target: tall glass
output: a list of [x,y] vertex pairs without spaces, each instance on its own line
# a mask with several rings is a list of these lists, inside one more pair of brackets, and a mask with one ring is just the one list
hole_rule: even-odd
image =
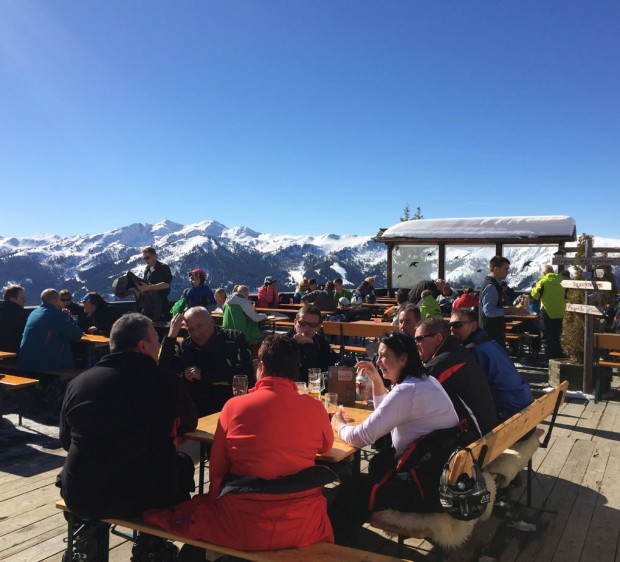
[[247,394],[248,388],[248,377],[245,375],[234,375],[232,387],[233,395],[236,396]]
[[321,395],[321,391],[324,390],[322,373],[320,368],[309,368],[308,371],[308,395],[319,400]]
[[324,404],[331,421],[332,416],[338,411],[338,393],[326,393],[324,396]]

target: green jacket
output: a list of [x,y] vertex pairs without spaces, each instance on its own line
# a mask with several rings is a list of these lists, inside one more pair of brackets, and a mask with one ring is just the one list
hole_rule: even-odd
[[423,319],[430,317],[442,317],[442,314],[440,306],[432,295],[429,295],[422,300],[419,306],[422,318]]
[[545,310],[549,318],[554,319],[563,318],[565,307],[565,288],[560,285],[563,278],[560,274],[552,273],[548,273],[541,278],[537,283],[531,293],[532,298],[541,301],[541,309]]
[[345,289],[344,287],[342,293],[337,293],[334,289],[333,293],[333,297],[337,304],[341,297],[347,298],[350,303],[353,295],[351,290]]

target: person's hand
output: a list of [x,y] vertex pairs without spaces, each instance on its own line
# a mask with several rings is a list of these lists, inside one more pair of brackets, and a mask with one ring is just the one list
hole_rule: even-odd
[[342,411],[338,411],[338,412],[334,414],[331,420],[331,424],[334,431],[338,432],[340,428],[346,425],[347,425],[347,423],[344,417],[344,413]]
[[148,284],[144,283],[138,285],[138,289],[140,293],[144,293],[149,291],[150,290],[150,286]]
[[195,366],[190,366],[185,369],[184,374],[186,380],[190,381],[201,380],[201,370],[199,367]]
[[293,338],[298,344],[302,345],[314,343],[312,337],[303,334],[297,333],[295,334],[294,334]]
[[85,331],[90,334],[96,334],[98,331],[96,327],[97,326],[91,326]]
[[168,333],[168,337],[175,338],[177,337],[180,331],[184,324],[184,317],[183,313],[178,313],[173,316],[170,322]]
[[372,381],[382,382],[381,376],[375,366],[372,362],[368,360],[360,361],[355,365],[355,370],[364,372],[370,379]]

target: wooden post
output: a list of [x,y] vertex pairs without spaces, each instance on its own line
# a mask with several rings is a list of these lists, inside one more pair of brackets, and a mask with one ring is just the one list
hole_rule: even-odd
[[[583,392],[588,393],[591,391],[593,382],[593,316],[590,314],[585,314],[584,323],[584,349],[583,372]],[[592,258],[592,239],[585,239],[585,259]],[[588,290],[584,290],[584,304],[588,305]],[[587,264],[585,267],[586,271],[592,271],[592,266]]]
[[393,255],[394,245],[393,243],[387,243],[387,260],[386,279],[386,283],[388,291],[388,296],[390,296],[390,292],[393,288],[392,283]]

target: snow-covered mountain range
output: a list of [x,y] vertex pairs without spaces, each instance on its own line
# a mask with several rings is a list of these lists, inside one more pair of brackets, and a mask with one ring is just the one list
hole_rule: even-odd
[[[183,225],[168,221],[151,224],[137,223],[105,233],[70,236],[42,235],[20,238],[0,237],[0,281],[3,286],[10,283],[20,284],[26,288],[28,304],[37,304],[40,292],[47,287],[68,288],[78,300],[88,291],[96,291],[111,299],[111,282],[129,269],[141,275],[144,267],[140,249],[145,246],[156,247],[160,260],[169,265],[174,273],[171,300],[178,298],[183,288],[189,286],[187,273],[198,266],[207,272],[209,285],[213,288],[222,286],[229,291],[235,283],[244,283],[254,291],[268,274],[277,279],[281,291],[293,290],[295,282],[303,278],[315,277],[321,282],[341,276],[348,286],[357,286],[366,276],[375,276],[378,288],[386,285],[386,246],[374,242],[369,235],[343,235],[299,236],[259,233],[242,226],[229,228],[212,220],[189,225]],[[509,248],[506,255],[512,262],[511,285],[518,289],[529,287],[543,264],[550,263],[554,248],[537,247],[533,248]],[[446,260],[453,258],[459,264],[446,275],[458,287],[467,282],[475,285],[481,270],[486,271],[489,255],[475,249],[465,258],[451,254],[462,250],[447,249]],[[597,239],[594,245],[620,247],[620,240]],[[401,286],[408,286],[410,282],[404,281]]]

